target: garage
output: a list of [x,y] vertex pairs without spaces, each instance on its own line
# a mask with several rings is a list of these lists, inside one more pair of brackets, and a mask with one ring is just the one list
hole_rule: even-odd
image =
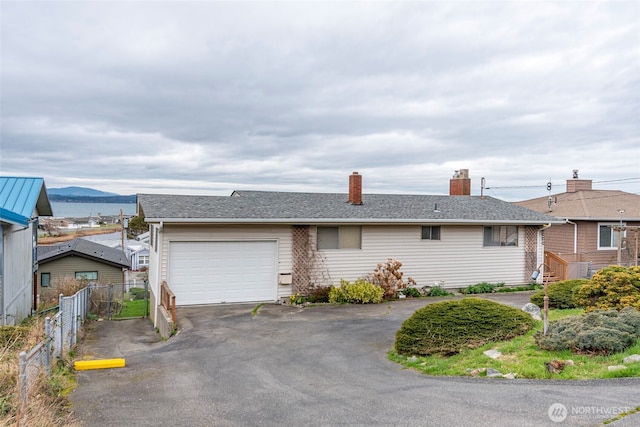
[[191,242],[169,242],[169,283],[179,305],[252,302],[257,301],[275,301],[277,297],[277,241],[193,241]]

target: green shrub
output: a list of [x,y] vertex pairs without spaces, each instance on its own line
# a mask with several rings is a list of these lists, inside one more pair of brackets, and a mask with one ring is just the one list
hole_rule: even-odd
[[148,299],[148,295],[146,295],[144,288],[136,287],[132,287],[129,292],[134,300],[143,300],[146,296]]
[[535,323],[531,316],[518,309],[506,306],[492,301],[475,298],[466,298],[461,300],[440,302],[428,305],[418,310],[404,322],[396,334],[395,348],[399,354],[410,355],[425,355],[438,354],[449,355],[457,353],[465,349],[477,348],[489,342],[505,340],[521,335],[533,328]]
[[420,291],[417,289],[412,287],[408,287],[402,290],[403,294],[407,296],[408,297],[416,298],[421,296]]
[[329,301],[332,303],[355,303],[359,304],[374,303],[378,303],[382,302],[385,290],[381,287],[365,281],[364,279],[359,279],[353,283],[342,279],[340,286],[331,288],[329,294]]
[[614,310],[607,311],[597,310],[578,316],[572,316],[550,323],[546,336],[539,332],[534,336],[538,346],[543,349],[555,351],[570,350],[575,353],[592,354],[610,354],[620,352],[633,345],[640,336],[640,312],[628,306],[619,312]]
[[536,283],[530,283],[532,284],[526,286],[506,287],[497,287],[494,292],[505,293],[515,292],[526,291],[537,290],[542,288],[542,286]]
[[489,293],[496,292],[496,288],[504,287],[505,283],[490,284],[492,283],[483,282],[474,285],[470,285],[466,288],[459,291],[463,294],[474,294]]
[[[547,285],[547,293],[549,297],[549,308],[563,309],[574,308],[578,307],[574,299],[574,290],[588,283],[588,279],[573,279],[552,283]],[[532,295],[530,298],[531,303],[535,304],[542,308],[543,305],[543,300],[545,293],[544,289]]]
[[432,287],[427,295],[431,297],[447,296],[454,295],[443,288],[439,285],[436,285]]
[[309,290],[307,301],[311,303],[329,303],[329,296],[331,288],[330,286],[315,286]]
[[585,311],[591,311],[596,309],[607,310],[615,309],[619,310],[625,307],[632,307],[640,311],[640,267],[634,267],[610,266],[602,269],[594,274],[589,282],[578,289],[574,291],[574,298],[578,304],[585,307]]

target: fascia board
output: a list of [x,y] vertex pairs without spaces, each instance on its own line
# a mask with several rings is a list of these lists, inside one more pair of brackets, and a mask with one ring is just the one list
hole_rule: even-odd
[[464,220],[442,219],[358,219],[340,218],[336,219],[314,218],[285,218],[281,219],[239,218],[223,218],[219,219],[205,218],[145,218],[145,222],[150,223],[177,224],[351,224],[374,225],[415,224],[432,224],[473,225],[533,225],[564,224],[565,220],[560,219],[554,220],[538,221],[516,220]]

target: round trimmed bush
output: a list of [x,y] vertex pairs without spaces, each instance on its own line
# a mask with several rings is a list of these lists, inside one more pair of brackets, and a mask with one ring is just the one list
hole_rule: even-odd
[[[588,283],[589,279],[574,279],[570,280],[566,280],[553,283],[547,285],[547,290],[549,298],[549,307],[557,309],[566,309],[579,307],[574,299],[574,290]],[[544,289],[532,295],[530,298],[531,303],[538,305],[539,307],[543,307],[543,300],[545,293]]]
[[535,326],[535,322],[531,316],[518,309],[506,306],[492,301],[476,298],[465,298],[460,300],[435,303],[419,309],[409,318],[405,321],[397,332],[395,346],[397,353],[405,355],[427,355],[436,354],[451,355],[466,349],[477,348],[489,342],[505,340],[524,334]]

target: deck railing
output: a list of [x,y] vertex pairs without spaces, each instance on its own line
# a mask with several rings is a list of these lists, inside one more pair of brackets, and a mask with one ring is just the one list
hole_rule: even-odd
[[545,261],[545,265],[548,267],[548,271],[545,271],[545,275],[546,274],[558,281],[564,280],[568,280],[568,269],[569,263],[559,256],[549,251],[545,251],[544,254]]
[[160,295],[161,297],[161,304],[165,309],[171,316],[174,323],[176,322],[176,298],[175,296],[169,287],[166,281],[163,281],[161,285]]

